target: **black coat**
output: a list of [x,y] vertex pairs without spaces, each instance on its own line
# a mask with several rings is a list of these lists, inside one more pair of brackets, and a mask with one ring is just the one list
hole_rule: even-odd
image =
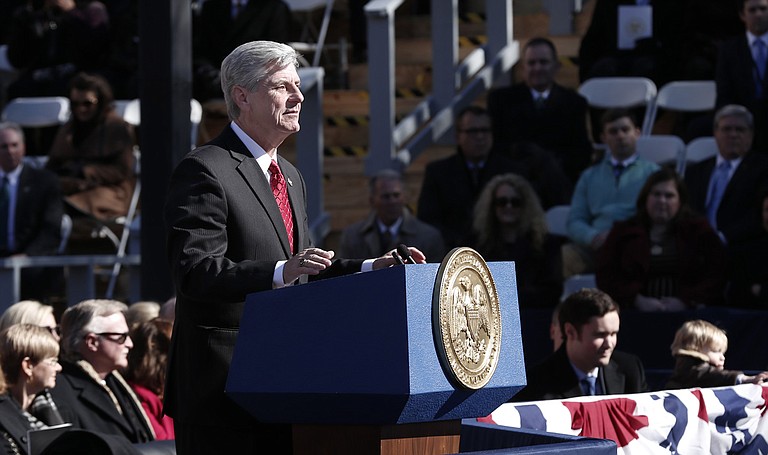
[[[512,401],[528,401],[571,398],[584,395],[576,375],[568,359],[564,344],[559,350],[549,356],[541,363],[528,371],[526,387],[514,397]],[[608,365],[599,368],[598,379],[601,383],[602,389],[606,395],[635,393],[644,392],[648,390],[644,369],[640,360],[637,356],[619,351],[614,351]]]

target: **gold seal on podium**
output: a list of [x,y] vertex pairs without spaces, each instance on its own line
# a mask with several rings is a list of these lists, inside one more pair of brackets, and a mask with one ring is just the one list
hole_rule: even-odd
[[495,284],[489,269],[481,255],[471,248],[462,247],[453,249],[444,259],[437,274],[433,298],[433,328],[436,344],[443,368],[457,382],[466,388],[475,389],[481,388],[489,382],[497,366],[500,350],[502,327],[499,301]]

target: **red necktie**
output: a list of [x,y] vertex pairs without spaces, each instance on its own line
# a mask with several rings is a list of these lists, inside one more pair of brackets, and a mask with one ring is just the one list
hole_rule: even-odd
[[269,172],[271,173],[270,184],[272,191],[278,205],[287,233],[291,252],[294,252],[294,238],[292,212],[287,193],[287,189],[284,178],[275,160],[272,161],[269,167]]

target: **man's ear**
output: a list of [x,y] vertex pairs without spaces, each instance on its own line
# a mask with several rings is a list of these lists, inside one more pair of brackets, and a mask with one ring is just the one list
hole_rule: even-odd
[[242,108],[243,105],[247,105],[248,101],[247,96],[249,92],[243,87],[239,85],[235,85],[231,91],[231,97],[233,101],[237,105]]
[[98,337],[93,334],[88,334],[84,339],[84,344],[86,348],[87,349],[94,352],[97,351],[99,343],[98,338]]
[[574,340],[578,338],[578,331],[572,323],[566,322],[564,325],[566,338],[570,340]]

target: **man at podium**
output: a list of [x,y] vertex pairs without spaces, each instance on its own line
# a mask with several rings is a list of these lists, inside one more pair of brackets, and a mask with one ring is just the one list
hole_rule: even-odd
[[[231,122],[217,138],[191,152],[179,163],[171,179],[165,214],[168,254],[177,293],[176,314],[165,397],[165,412],[174,418],[177,450],[180,455],[219,453],[291,453],[291,426],[261,424],[228,398],[224,392],[245,298],[248,294],[317,279],[387,267],[396,263],[392,255],[366,260],[334,260],[334,252],[312,247],[307,220],[305,183],[299,171],[278,153],[278,148],[286,138],[300,129],[299,116],[303,99],[297,70],[299,55],[288,45],[265,41],[255,41],[238,46],[221,64],[221,83]],[[425,262],[424,254],[412,247],[410,252],[416,262]]]

